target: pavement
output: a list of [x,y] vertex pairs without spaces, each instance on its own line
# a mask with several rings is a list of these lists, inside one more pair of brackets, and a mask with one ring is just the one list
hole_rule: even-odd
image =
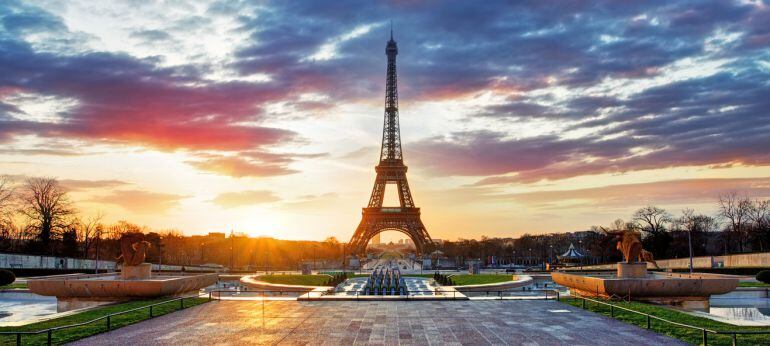
[[535,300],[499,301],[352,302],[244,301],[215,301],[78,341],[73,345],[202,345],[282,344],[375,345],[621,345],[627,344],[650,345],[685,345],[680,341],[634,326],[555,301]]

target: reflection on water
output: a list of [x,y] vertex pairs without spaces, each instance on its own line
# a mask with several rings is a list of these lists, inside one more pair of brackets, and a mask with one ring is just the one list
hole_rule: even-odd
[[715,316],[737,322],[751,322],[758,325],[770,325],[770,299],[764,298],[711,298],[708,314]]
[[57,313],[57,305],[56,298],[36,295],[31,293],[0,293],[0,326],[5,325],[11,325],[17,322],[30,320]]

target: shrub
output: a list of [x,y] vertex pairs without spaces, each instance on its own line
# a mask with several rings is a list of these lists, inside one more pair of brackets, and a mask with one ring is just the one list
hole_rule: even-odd
[[8,270],[0,269],[0,286],[3,286],[8,285],[12,283],[16,280],[15,274],[12,272]]
[[756,276],[756,279],[761,282],[765,283],[770,284],[770,270],[762,270],[764,271],[760,271]]

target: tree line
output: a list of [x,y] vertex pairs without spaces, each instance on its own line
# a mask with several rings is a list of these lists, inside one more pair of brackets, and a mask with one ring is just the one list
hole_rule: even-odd
[[318,268],[333,265],[329,261],[340,263],[344,253],[343,245],[332,236],[323,241],[292,241],[267,238],[251,238],[241,233],[232,233],[227,237],[223,232],[202,236],[186,236],[176,229],[155,230],[126,221],[120,221],[110,224],[103,222],[104,215],[82,216],[69,196],[66,188],[55,178],[31,177],[17,184],[9,176],[0,176],[0,252],[4,252],[91,259],[114,260],[120,255],[119,241],[122,235],[129,233],[142,233],[151,246],[147,253],[147,262],[181,265],[197,265],[211,263],[240,268],[271,268],[276,270],[296,269],[301,261],[315,261]]
[[716,202],[717,212],[713,215],[698,213],[688,208],[674,214],[660,207],[649,205],[636,210],[630,217],[629,221],[618,219],[605,226],[592,226],[588,231],[547,234],[525,234],[518,238],[501,238],[461,239],[432,245],[428,251],[440,250],[447,257],[460,260],[480,258],[488,264],[494,255],[498,263],[537,264],[554,261],[572,245],[585,256],[584,263],[607,263],[621,260],[621,253],[616,250],[614,237],[606,234],[603,229],[614,231],[623,230],[637,231],[641,234],[643,246],[659,259],[688,257],[691,243],[694,256],[707,256],[738,253],[770,251],[770,200],[753,199],[745,195],[729,193],[719,196]]
[[[213,263],[247,269],[296,269],[302,261],[313,262],[316,268],[328,268],[340,265],[343,256],[348,255],[343,244],[333,237],[320,241],[293,241],[268,238],[253,238],[237,233],[186,236],[176,229],[155,230],[123,220],[108,225],[101,214],[86,217],[80,214],[65,188],[54,178],[29,178],[17,184],[8,177],[0,177],[0,251],[43,255],[112,260],[119,256],[119,239],[125,233],[143,233],[152,246],[146,254],[149,262],[182,265],[196,265]],[[615,249],[614,239],[601,230],[633,230],[641,233],[643,245],[659,259],[688,257],[691,242],[694,256],[770,251],[770,201],[755,199],[734,193],[720,195],[716,201],[717,211],[714,215],[698,213],[691,209],[685,209],[675,214],[654,205],[643,206],[631,215],[628,221],[618,219],[605,226],[592,226],[588,231],[550,234],[525,234],[517,238],[499,238],[463,239],[428,245],[424,252],[429,254],[439,249],[444,256],[462,261],[466,259],[483,259],[486,263],[494,256],[499,263],[540,264],[548,261],[552,262],[572,244],[586,256],[585,263],[606,263],[620,260],[620,252]]]

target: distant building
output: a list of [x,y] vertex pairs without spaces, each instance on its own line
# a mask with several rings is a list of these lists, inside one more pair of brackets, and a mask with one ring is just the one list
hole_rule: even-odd
[[222,240],[226,238],[226,234],[222,232],[209,232],[207,236],[207,238],[216,239],[220,239]]
[[381,233],[379,233],[372,237],[371,242],[372,245],[377,245],[381,244]]

